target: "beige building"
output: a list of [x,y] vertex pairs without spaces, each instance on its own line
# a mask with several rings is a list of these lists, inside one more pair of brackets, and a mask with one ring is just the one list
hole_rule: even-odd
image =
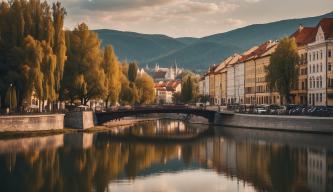
[[276,92],[272,92],[269,88],[268,84],[266,80],[267,73],[266,68],[270,63],[270,56],[275,50],[277,46],[277,42],[273,41],[267,41],[261,45],[246,57],[244,62],[245,64],[245,104],[275,104],[280,105],[282,101],[281,100],[280,95]]
[[299,78],[298,76],[297,86],[291,91],[292,99],[291,98],[292,103],[300,105],[306,105],[308,102],[307,94],[308,84],[308,70],[307,66],[308,56],[308,51],[307,44],[313,41],[314,41],[315,35],[315,28],[313,27],[306,27],[300,26],[296,32],[289,37],[294,38],[297,44],[297,45],[299,57],[300,59],[298,65],[298,70]]

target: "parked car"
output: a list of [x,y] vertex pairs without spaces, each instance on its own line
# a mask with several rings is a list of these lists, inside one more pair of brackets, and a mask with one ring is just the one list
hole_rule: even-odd
[[256,108],[255,109],[255,113],[258,114],[266,114],[267,113],[267,109],[266,109],[263,107],[258,107]]

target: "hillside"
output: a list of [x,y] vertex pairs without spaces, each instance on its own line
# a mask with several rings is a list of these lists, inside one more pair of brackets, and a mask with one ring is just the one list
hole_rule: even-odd
[[268,40],[274,40],[292,34],[298,27],[301,24],[305,26],[315,26],[323,17],[333,17],[333,12],[321,16],[297,19],[284,20],[265,24],[257,24],[248,26],[230,31],[201,38],[184,37],[182,38],[174,38],[163,35],[152,35],[129,32],[124,32],[112,30],[96,30],[102,40],[102,45],[112,44],[115,48],[117,54],[120,59],[136,60],[140,62],[143,66],[147,64],[152,65],[158,63],[162,66],[169,66],[175,63],[185,68],[194,69],[205,69],[210,65],[218,63],[226,57],[235,52],[241,52],[253,46]]
[[104,29],[94,31],[97,32],[99,37],[102,41],[102,45],[103,47],[109,44],[113,45],[115,49],[117,56],[122,60],[126,59],[131,60],[136,60],[142,62],[146,60],[160,55],[167,54],[172,51],[182,48],[187,45],[173,38],[163,35],[150,35],[142,34],[131,32],[126,32]]

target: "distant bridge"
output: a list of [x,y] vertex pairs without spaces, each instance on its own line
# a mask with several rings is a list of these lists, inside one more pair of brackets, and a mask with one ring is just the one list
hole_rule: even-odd
[[216,111],[203,109],[195,108],[173,106],[171,107],[142,107],[130,109],[105,112],[97,112],[95,113],[97,120],[97,124],[102,124],[109,121],[125,117],[135,116],[144,114],[165,113],[170,113],[183,114],[194,115],[203,117],[207,119],[209,123],[213,123],[214,121]]

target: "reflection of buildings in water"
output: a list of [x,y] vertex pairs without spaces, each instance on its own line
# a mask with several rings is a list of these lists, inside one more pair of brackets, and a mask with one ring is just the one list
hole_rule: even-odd
[[160,120],[162,121],[156,121],[156,132],[159,133],[167,133],[180,132],[184,132],[186,130],[186,126],[184,122],[177,120],[170,120],[166,121]]
[[20,138],[4,140],[0,140],[0,154],[7,153],[17,153],[34,151],[38,151],[46,149],[55,149],[59,147],[63,146],[63,135],[61,134],[62,135],[57,135],[40,137]]
[[308,154],[308,185],[311,190],[311,191],[315,191],[322,192],[326,190],[326,150],[314,149],[309,149],[307,150]]

